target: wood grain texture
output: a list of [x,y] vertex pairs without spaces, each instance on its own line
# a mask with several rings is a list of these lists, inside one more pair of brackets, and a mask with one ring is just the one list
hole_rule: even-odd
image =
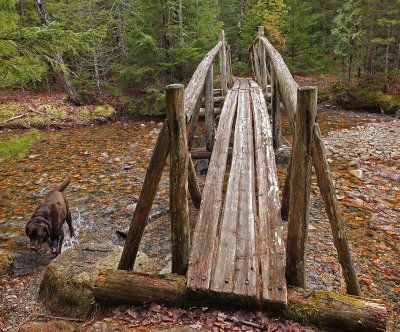
[[[252,296],[257,296],[258,291],[255,227],[255,215],[256,211],[254,174],[253,141],[251,111],[248,90],[240,90],[238,97],[238,107],[233,150],[233,156],[228,185],[222,218],[219,244],[211,285],[211,290]],[[241,80],[240,85],[248,86],[248,82]]]
[[173,84],[166,87],[166,99],[167,115],[171,145],[170,152],[170,158],[171,162],[170,171],[170,204],[171,226],[172,248],[172,273],[186,274],[189,257],[190,237],[189,218],[187,195],[188,195],[188,176],[189,156],[187,147],[186,126],[186,120],[184,110],[184,87],[180,84]]
[[228,90],[227,71],[227,54],[226,47],[225,34],[223,29],[219,29],[218,34],[218,38],[219,40],[222,44],[220,51],[220,85],[222,90],[222,94],[225,96],[226,95]]
[[304,87],[298,89],[296,121],[296,129],[292,151],[289,210],[288,225],[288,231],[286,247],[286,276],[288,284],[291,285],[306,288],[305,269],[305,263],[308,234],[308,223],[311,181],[312,163],[311,150],[313,142],[314,125],[316,114],[317,102],[316,87]]
[[238,92],[234,89],[229,91],[222,110],[208,172],[203,191],[203,199],[200,210],[193,237],[193,245],[191,257],[188,270],[188,286],[192,288],[197,288],[208,289],[210,284],[210,278],[214,252],[214,248],[217,246],[216,240],[218,228],[218,224],[222,205],[222,195],[224,175],[225,174],[229,143],[234,118],[236,113]]
[[251,92],[254,116],[256,171],[257,169],[257,179],[258,217],[259,221],[258,236],[258,246],[261,271],[262,289],[262,298],[285,302],[286,304],[287,294],[285,274],[285,264],[284,245],[282,237],[282,221],[280,215],[279,189],[275,159],[272,143],[272,131],[265,101],[262,92],[260,88],[254,88]]

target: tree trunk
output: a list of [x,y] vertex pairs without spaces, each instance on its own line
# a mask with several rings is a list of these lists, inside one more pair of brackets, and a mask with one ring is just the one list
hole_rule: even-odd
[[[54,53],[54,57],[61,69],[56,69],[56,75],[59,79],[64,87],[72,103],[76,105],[83,105],[84,103],[82,99],[76,90],[74,85],[69,75],[61,53],[59,50],[55,49]],[[48,12],[45,0],[35,0],[35,6],[39,16],[41,23],[47,27],[51,23]]]
[[[185,284],[185,277],[174,275],[159,276],[140,273],[115,270],[101,271],[95,282],[93,293],[97,303],[112,305],[141,305],[149,301],[187,307],[193,306],[200,307],[237,308],[242,307],[247,310],[252,309],[259,310],[261,306],[267,309],[271,309],[270,305],[256,301],[252,301],[242,295],[228,294],[209,291],[195,290],[187,288]],[[287,308],[274,308],[274,314],[288,318],[296,321],[313,324],[325,330],[346,331],[367,331],[372,332],[377,331],[381,332],[386,331],[386,321],[387,317],[385,304],[381,301],[325,291],[318,291],[306,292],[301,289],[288,289],[288,301]]]
[[390,35],[390,26],[388,26],[387,37],[388,39],[386,47],[385,58],[384,82],[384,86],[383,88],[384,92],[387,92],[389,88],[388,85],[388,75],[389,57],[389,53],[390,45],[389,41]]
[[242,31],[242,26],[245,13],[245,6],[246,0],[241,0],[240,4],[241,6],[241,10],[238,21],[237,30],[237,39],[235,44],[235,48],[234,55],[240,59],[240,52],[239,48],[240,46],[239,42],[241,37]]

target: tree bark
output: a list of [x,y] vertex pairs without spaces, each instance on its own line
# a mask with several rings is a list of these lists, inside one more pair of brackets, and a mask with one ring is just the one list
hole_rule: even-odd
[[309,203],[311,182],[312,164],[311,150],[313,145],[314,125],[316,115],[317,97],[317,92],[315,87],[300,87],[297,92],[296,128],[291,158],[290,200],[289,208],[288,231],[286,247],[286,278],[289,285],[306,288],[305,269],[305,264],[308,232]]
[[170,203],[171,225],[172,249],[172,273],[186,274],[189,257],[190,239],[189,217],[187,196],[188,188],[188,170],[189,156],[187,147],[186,126],[186,120],[184,110],[184,88],[182,84],[173,84],[166,87],[166,97],[167,115],[171,145],[170,154],[171,165],[170,170]]
[[109,305],[141,305],[149,301],[187,307],[194,306],[198,307],[237,308],[260,310],[260,306],[265,309],[273,309],[274,314],[300,322],[313,324],[325,330],[364,332],[381,332],[386,331],[386,323],[387,315],[385,305],[382,301],[324,291],[318,291],[306,292],[300,288],[288,289],[288,303],[286,309],[279,307],[271,307],[271,303],[261,303],[257,301],[251,301],[241,295],[229,294],[187,288],[185,284],[185,277],[174,275],[161,276],[115,270],[105,270],[100,273],[95,282],[93,291],[96,302]]
[[[77,92],[69,74],[61,53],[57,48],[54,52],[54,57],[61,69],[56,69],[56,75],[59,79],[64,87],[72,103],[76,105],[83,105],[84,103],[78,92]],[[39,16],[41,22],[45,27],[49,26],[51,22],[49,16],[45,0],[35,0],[35,6]]]

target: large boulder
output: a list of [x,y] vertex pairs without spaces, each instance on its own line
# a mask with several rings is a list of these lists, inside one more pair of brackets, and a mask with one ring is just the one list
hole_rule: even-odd
[[0,249],[0,276],[10,273],[12,271],[14,264],[13,258],[11,256],[7,251],[3,250]]
[[[39,289],[39,300],[43,301],[53,313],[60,315],[83,318],[87,316],[91,311],[94,300],[92,289],[96,278],[101,271],[107,269],[116,269],[118,265],[122,251],[122,247],[111,245],[86,245],[75,249],[71,249],[64,252],[57,257],[48,265]],[[143,253],[139,252],[135,264],[135,271],[155,274],[157,270],[155,264]]]

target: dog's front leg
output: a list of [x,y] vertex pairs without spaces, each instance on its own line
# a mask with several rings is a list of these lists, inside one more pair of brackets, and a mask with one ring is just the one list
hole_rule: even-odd
[[56,256],[57,256],[61,253],[63,241],[64,239],[64,232],[61,228],[60,232],[59,237],[58,235],[57,242],[58,242],[57,245]]

